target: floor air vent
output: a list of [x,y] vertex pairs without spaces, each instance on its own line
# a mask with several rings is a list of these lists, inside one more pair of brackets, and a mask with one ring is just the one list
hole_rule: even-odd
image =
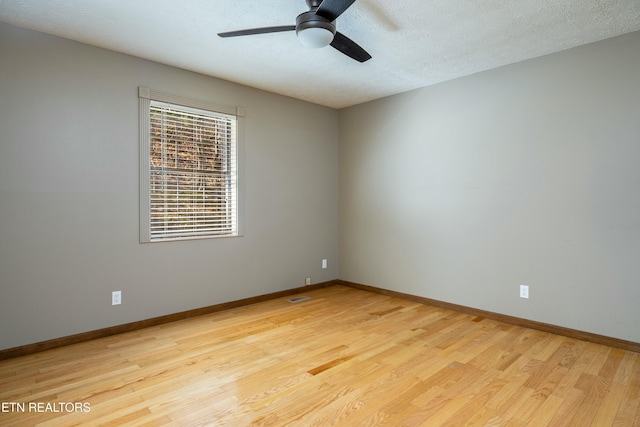
[[291,303],[297,303],[303,301],[308,300],[311,298],[307,296],[301,296],[299,297],[295,297],[288,300]]

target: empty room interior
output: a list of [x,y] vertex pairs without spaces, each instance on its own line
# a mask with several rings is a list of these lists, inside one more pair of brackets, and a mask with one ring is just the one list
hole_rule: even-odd
[[[385,2],[381,0],[236,2],[228,1],[67,2],[0,0],[0,425],[175,425],[640,426],[640,1],[488,1]],[[212,154],[203,161],[209,137],[170,140],[178,116],[208,120]],[[194,219],[179,212],[211,187]],[[188,191],[177,188],[211,172]],[[188,140],[197,155],[183,154]]]

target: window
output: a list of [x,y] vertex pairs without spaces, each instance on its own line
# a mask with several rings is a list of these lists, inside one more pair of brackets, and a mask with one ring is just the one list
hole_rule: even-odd
[[140,88],[141,176],[140,242],[149,242],[184,239],[238,236],[240,232],[239,220],[238,185],[238,124],[241,108],[215,105],[200,101],[191,100]]

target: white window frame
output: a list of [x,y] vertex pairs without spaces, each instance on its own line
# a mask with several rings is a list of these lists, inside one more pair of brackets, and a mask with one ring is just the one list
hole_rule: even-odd
[[[140,242],[143,243],[217,238],[238,237],[244,235],[243,222],[244,213],[242,172],[243,166],[243,145],[244,107],[222,105],[200,100],[196,100],[153,90],[140,86],[138,92],[139,97],[140,149]],[[153,236],[151,230],[151,166],[150,157],[151,135],[150,110],[153,103],[162,103],[184,108],[185,112],[195,109],[234,117],[236,122],[235,143],[235,190],[234,198],[235,204],[235,212],[234,224],[232,232],[222,234],[215,232],[208,234],[197,234],[190,233],[186,235]]]

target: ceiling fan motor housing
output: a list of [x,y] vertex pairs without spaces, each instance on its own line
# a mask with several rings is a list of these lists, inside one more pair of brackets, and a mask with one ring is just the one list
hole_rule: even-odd
[[319,28],[324,29],[329,31],[334,35],[336,31],[335,25],[326,18],[316,14],[315,11],[309,11],[301,14],[296,18],[296,32],[311,28]]

